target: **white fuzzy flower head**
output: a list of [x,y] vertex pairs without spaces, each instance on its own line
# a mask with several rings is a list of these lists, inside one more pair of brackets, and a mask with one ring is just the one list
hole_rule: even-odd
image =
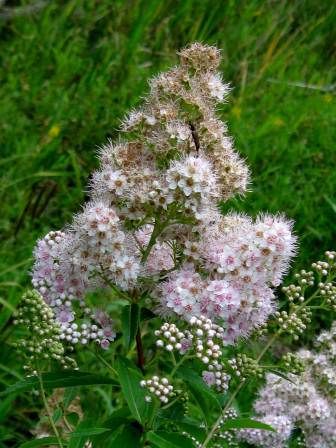
[[[216,104],[226,99],[229,88],[223,81],[218,69],[220,62],[220,52],[216,47],[195,43],[179,52],[180,64],[150,81],[150,90],[139,109],[132,110],[123,121],[121,138],[115,143],[110,141],[99,150],[100,166],[92,175],[88,191],[89,200],[64,231],[51,232],[36,244],[33,284],[51,308],[62,327],[62,338],[70,343],[85,345],[92,341],[107,349],[114,336],[111,323],[106,316],[100,322],[87,302],[88,293],[111,288],[114,296],[126,296],[145,293],[156,297],[160,311],[163,315],[175,314],[187,320],[192,316],[209,318],[226,329],[221,338],[229,345],[263,323],[276,308],[273,287],[278,286],[293,254],[295,242],[289,222],[278,216],[261,216],[254,222],[245,217],[230,215],[224,217],[217,211],[219,202],[245,192],[249,183],[249,170],[244,160],[236,153],[226,125],[217,117]],[[165,345],[170,351],[183,342],[170,342]],[[328,269],[324,263],[315,267],[323,273]],[[202,352],[202,359],[205,365],[211,357]]]

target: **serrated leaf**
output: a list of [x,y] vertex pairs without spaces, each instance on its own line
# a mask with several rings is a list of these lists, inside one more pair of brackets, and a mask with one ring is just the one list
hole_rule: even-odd
[[145,422],[148,415],[149,406],[145,399],[145,393],[144,389],[140,387],[140,382],[142,378],[141,374],[136,370],[130,367],[126,360],[119,358],[117,364],[117,370],[119,375],[119,379],[123,394],[125,398],[129,408],[133,416],[138,422],[143,423]]
[[[19,448],[28,448],[43,447],[47,447],[51,445],[55,445],[57,446],[59,445],[58,440],[56,437],[44,437],[42,438],[41,438],[26,442],[20,445],[19,444]],[[66,444],[63,440],[62,443],[64,443],[64,447]]]
[[125,306],[122,311],[121,317],[122,329],[122,333],[125,347],[128,351],[130,347],[135,338],[136,334],[138,330],[139,323],[140,309],[137,303],[132,303],[132,304]]
[[[41,375],[42,377],[43,384],[46,389],[63,388],[78,386],[95,385],[99,384],[118,385],[116,381],[110,378],[95,374],[73,370],[74,371],[55,372],[45,373]],[[35,376],[31,376],[12,385],[4,391],[0,393],[0,396],[27,391],[32,389],[39,388],[39,379]]]
[[260,429],[275,432],[274,428],[271,426],[265,423],[255,420],[247,418],[239,418],[235,419],[231,419],[225,420],[224,424],[220,428],[224,430],[236,429],[251,428],[256,429]]
[[194,445],[190,438],[181,434],[177,433],[168,432],[162,431],[155,431],[157,432],[150,431],[147,435],[147,440],[153,443],[156,447],[161,448],[194,448]]

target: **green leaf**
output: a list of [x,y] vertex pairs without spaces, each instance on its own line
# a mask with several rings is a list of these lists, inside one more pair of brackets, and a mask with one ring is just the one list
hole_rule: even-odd
[[78,425],[80,417],[77,412],[71,412],[66,414],[66,417],[71,426],[75,428]]
[[12,411],[13,407],[13,402],[16,398],[16,397],[12,395],[13,396],[9,396],[2,400],[1,399],[0,408],[0,423],[1,423],[6,419],[9,412]]
[[288,381],[293,384],[295,384],[295,383],[289,376],[282,372],[276,369],[272,368],[268,368],[267,370],[272,373],[273,373],[278,376]]
[[[51,445],[55,445],[57,446],[59,445],[58,441],[56,437],[42,437],[44,438],[35,439],[31,441],[26,442],[20,445],[19,444],[19,448],[28,448],[43,447],[47,447]],[[64,447],[66,444],[63,440],[62,443],[64,443]]]
[[206,431],[201,426],[201,422],[198,422],[186,417],[184,417],[184,418],[178,421],[176,421],[176,423],[180,429],[186,432],[194,437],[200,442],[202,442],[206,437]]
[[91,428],[93,426],[92,425],[91,421],[86,420],[82,420],[78,425],[75,430],[70,436],[69,445],[68,443],[68,448],[84,448],[85,444],[88,439],[88,436],[83,434],[80,436],[76,435],[76,433],[78,434],[79,432],[84,431]]
[[61,409],[59,408],[57,408],[54,412],[52,418],[55,424],[60,418],[61,418],[63,413]]
[[203,380],[197,372],[193,369],[183,366],[178,369],[176,374],[185,381],[189,389],[192,394],[194,399],[197,403],[199,408],[203,414],[206,422],[211,425],[212,419],[212,414],[211,409],[215,408],[216,411],[221,410],[221,406],[217,397],[213,390],[206,385]]
[[247,418],[238,418],[236,419],[232,419],[226,420],[222,426],[220,427],[224,430],[235,429],[250,428],[266,430],[270,431],[275,432],[274,428],[271,426],[262,422]]
[[158,418],[177,422],[184,418],[185,410],[185,408],[180,400],[177,400],[167,408],[160,408],[159,411],[156,411],[157,415]]
[[74,387],[68,387],[64,392],[63,405],[65,409],[67,409],[72,401],[76,398],[78,394],[78,390]]
[[72,438],[81,437],[91,436],[100,434],[108,432],[112,431],[111,430],[110,428],[105,428],[93,427],[91,428],[84,428],[76,429],[76,431],[72,432],[71,435]]
[[140,382],[142,378],[141,374],[130,365],[130,363],[123,359],[119,358],[117,364],[117,370],[119,375],[119,379],[123,394],[127,402],[129,408],[133,416],[138,422],[143,423],[146,421],[150,407],[148,403],[146,403],[145,398],[145,393],[144,389],[140,387]]
[[194,445],[191,439],[178,433],[167,432],[163,431],[159,431],[155,432],[151,431],[147,434],[147,440],[155,444],[159,448],[194,448]]
[[136,334],[138,330],[139,323],[140,309],[137,303],[133,303],[128,305],[123,308],[121,316],[122,330],[123,338],[126,349],[129,350],[130,347],[135,338]]
[[[95,374],[73,370],[74,371],[52,372],[42,374],[42,378],[43,384],[46,389],[63,388],[78,386],[95,385],[100,384],[119,385],[116,381],[110,378]],[[0,393],[0,396],[27,391],[32,389],[39,388],[39,381],[37,376],[31,376],[10,386],[4,391]]]
[[128,424],[123,426],[116,430],[115,434],[104,442],[104,448],[113,448],[117,447],[128,448],[128,447],[135,448],[141,448],[140,438],[141,440],[141,433],[140,429],[131,424]]

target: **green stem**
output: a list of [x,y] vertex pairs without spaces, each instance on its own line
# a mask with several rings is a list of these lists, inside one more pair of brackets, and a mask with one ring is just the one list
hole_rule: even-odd
[[231,396],[226,405],[220,414],[218,418],[212,427],[203,443],[200,448],[202,448],[206,447],[212,438],[215,432],[220,424],[223,417],[232,404],[234,400],[242,388],[245,383],[241,382]]
[[257,358],[256,359],[256,360],[258,364],[267,351],[275,341],[280,334],[282,333],[282,329],[279,329],[269,340],[267,344],[264,347]]
[[180,366],[188,359],[190,359],[194,357],[186,354],[177,362],[176,361],[174,357],[175,362],[174,367],[171,372],[170,375],[172,377],[173,377]]
[[39,371],[37,376],[38,376],[43,403],[49,419],[50,424],[53,430],[58,442],[59,448],[63,448],[63,446],[59,433],[55,424],[53,420],[52,414],[46,398],[42,377]]

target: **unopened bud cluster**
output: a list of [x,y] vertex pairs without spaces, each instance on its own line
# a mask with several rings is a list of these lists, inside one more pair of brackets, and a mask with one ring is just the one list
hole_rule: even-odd
[[192,343],[193,336],[190,332],[186,331],[182,331],[174,324],[164,323],[159,330],[154,331],[155,336],[160,338],[156,342],[157,347],[164,348],[171,353],[174,350],[178,351],[181,354],[183,354],[191,347]]
[[205,318],[203,315],[198,318],[192,317],[189,322],[193,336],[194,345],[196,348],[196,356],[205,364],[209,367],[219,359],[222,354],[222,352],[218,343],[218,342],[222,341],[224,331],[222,327],[212,323],[210,319]]
[[65,349],[60,339],[61,333],[60,325],[56,322],[54,314],[50,307],[44,301],[40,294],[36,291],[32,290],[25,293],[19,306],[16,312],[14,324],[24,326],[28,332],[26,336],[17,342],[17,346],[22,353],[27,357],[28,361],[24,368],[34,373],[38,365],[44,361],[54,360],[58,362],[65,368],[72,367],[76,367],[75,361],[71,358],[65,355]]
[[169,399],[175,395],[173,391],[173,386],[170,384],[168,379],[164,377],[161,378],[157,376],[153,376],[153,377],[147,380],[143,380],[140,382],[140,386],[147,389],[150,394],[145,396],[145,400],[148,402],[152,401],[152,396],[156,397],[164,404],[168,403]]
[[[89,321],[81,324],[73,323],[69,323],[69,325],[61,327],[62,331],[60,337],[61,339],[66,341],[72,344],[77,344],[86,345],[92,341],[101,346],[103,349],[107,349],[109,346],[109,340],[112,340],[115,336],[114,331],[110,328],[103,329]],[[88,314],[92,317],[91,311],[92,310],[88,309]],[[107,339],[107,334],[110,339]]]
[[235,357],[228,360],[228,363],[233,372],[234,375],[240,379],[238,380],[244,381],[250,376],[256,376],[262,378],[263,374],[263,370],[255,359],[251,358],[244,354],[239,353]]
[[182,354],[187,353],[199,359],[207,367],[202,373],[203,379],[208,386],[213,386],[220,391],[226,391],[231,377],[223,370],[223,366],[220,360],[222,353],[221,347],[223,344],[224,329],[207,318],[203,316],[198,317],[192,316],[189,321],[190,329],[182,331],[174,324],[165,323],[159,330],[155,331],[155,335],[160,338],[156,341],[156,345],[165,349],[171,352],[175,350]]
[[329,264],[326,262],[322,261],[318,261],[318,262],[312,264],[312,266],[320,275],[325,276],[328,274]]
[[214,386],[219,391],[224,391],[228,390],[229,384],[231,378],[229,374],[223,370],[223,365],[220,359],[222,355],[221,345],[223,345],[223,338],[224,332],[223,328],[211,322],[211,320],[201,315],[200,318],[192,317],[189,322],[191,326],[191,330],[194,336],[193,340],[196,357],[200,359],[207,369],[202,372],[203,379],[208,386]]
[[290,334],[296,339],[304,332],[307,327],[307,324],[310,323],[312,314],[309,308],[305,307],[293,309],[291,312],[283,311],[275,313],[275,316],[281,330]]
[[291,284],[282,288],[282,290],[286,295],[290,302],[297,302],[301,303],[305,301],[304,295],[305,289],[314,285],[315,282],[314,277],[314,272],[312,271],[301,270],[300,272],[295,274],[295,279],[296,277],[297,284]]
[[334,251],[326,251],[325,254],[328,261],[318,261],[312,264],[312,268],[319,274],[323,276],[327,276],[330,272],[331,271],[335,270],[335,266],[336,266],[335,262],[336,258],[336,252]]
[[336,311],[336,286],[334,283],[330,282],[326,282],[324,283],[320,282],[318,286],[319,286],[320,293],[323,298],[325,298],[326,302],[333,310],[334,311]]
[[303,269],[298,273],[295,274],[295,277],[300,285],[304,286],[313,286],[314,284],[314,272],[312,271],[307,271]]
[[287,286],[282,288],[282,290],[286,295],[290,303],[291,302],[299,302],[301,303],[305,301],[304,297],[302,289],[303,289],[301,285],[299,285],[291,284]]
[[207,370],[203,371],[202,374],[203,379],[208,386],[214,386],[219,391],[227,391],[231,377],[223,370],[223,366],[220,360],[222,353],[221,346],[223,343],[223,336],[224,332],[223,328],[215,324],[209,319],[203,316],[198,317],[200,318],[192,317],[189,322],[191,326],[191,331],[194,337],[193,341],[196,357],[199,358],[202,363],[206,365]]
[[305,369],[305,367],[303,361],[296,354],[288,352],[282,357],[281,362],[281,363],[287,372],[288,371],[294,374],[301,374]]

